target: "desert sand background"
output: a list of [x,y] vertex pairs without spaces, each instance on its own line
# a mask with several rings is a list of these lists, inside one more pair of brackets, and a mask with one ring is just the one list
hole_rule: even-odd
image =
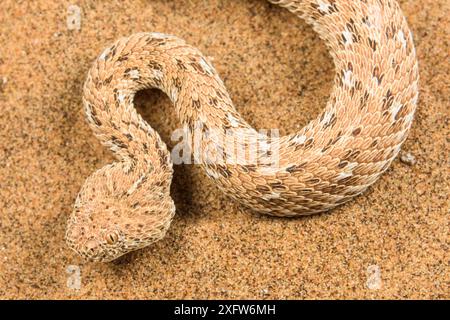
[[[330,213],[295,219],[280,219],[253,214],[241,208],[218,190],[199,167],[191,165],[176,166],[172,192],[177,208],[177,214],[166,238],[150,247],[130,254],[111,264],[86,263],[67,248],[64,241],[65,226],[79,188],[92,172],[113,160],[110,152],[100,145],[85,122],[81,104],[82,86],[90,65],[103,49],[119,37],[142,31],[157,31],[179,36],[211,58],[222,77],[239,111],[257,128],[279,128],[282,134],[296,131],[320,113],[325,105],[333,82],[334,68],[325,46],[309,26],[285,10],[261,0],[91,1],[27,1],[1,0],[0,18],[0,298],[146,298],[264,298],[268,299],[369,298],[449,298],[448,236],[449,190],[450,4],[448,0],[404,0],[400,2],[414,35],[420,66],[420,101],[415,121],[402,153],[411,153],[417,161],[411,166],[397,159],[385,175],[362,196]],[[168,98],[159,91],[140,92],[135,101],[139,111],[171,147],[170,134],[180,125]],[[66,21],[68,7],[71,3],[81,7],[81,30],[69,30]],[[79,290],[72,285],[78,269],[82,278]]]

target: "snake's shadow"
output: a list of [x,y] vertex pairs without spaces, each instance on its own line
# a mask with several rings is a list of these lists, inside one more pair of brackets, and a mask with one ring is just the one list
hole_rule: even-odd
[[[167,145],[169,153],[179,141],[172,141],[171,136],[174,131],[181,128],[181,124],[176,114],[175,108],[167,96],[162,92],[156,89],[147,89],[137,93],[134,103],[137,110],[141,115],[145,121],[149,123],[160,135],[162,139]],[[185,165],[174,165],[174,174],[172,182],[171,193],[177,208],[177,215],[186,215],[195,204],[195,181],[193,178],[193,166]]]

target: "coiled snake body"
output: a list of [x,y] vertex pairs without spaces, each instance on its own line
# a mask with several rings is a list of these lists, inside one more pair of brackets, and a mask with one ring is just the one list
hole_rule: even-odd
[[[78,196],[67,227],[66,238],[70,247],[89,260],[110,261],[130,251],[144,247],[164,237],[175,212],[175,206],[170,196],[172,161],[166,146],[155,131],[142,119],[133,106],[134,93],[145,88],[159,88],[171,98],[183,125],[190,131],[213,132],[219,139],[212,143],[207,134],[201,136],[200,145],[210,152],[199,160],[207,173],[225,193],[254,211],[277,216],[294,216],[325,211],[345,202],[364,191],[386,170],[398,153],[411,125],[418,97],[418,68],[411,33],[397,3],[392,0],[274,0],[272,2],[285,7],[311,24],[328,46],[336,68],[335,84],[328,103],[322,114],[297,133],[286,136],[264,138],[245,121],[235,109],[224,85],[213,67],[199,51],[176,37],[157,33],[140,33],[119,40],[101,54],[89,71],[85,84],[83,102],[88,121],[98,139],[113,151],[119,161],[103,167],[87,179]],[[254,162],[246,163],[219,161],[225,145],[239,133],[241,139],[239,143],[245,150],[256,150]]]

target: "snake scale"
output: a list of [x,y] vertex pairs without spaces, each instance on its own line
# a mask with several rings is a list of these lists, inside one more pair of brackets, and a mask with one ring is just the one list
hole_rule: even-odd
[[[406,138],[412,122],[418,98],[418,66],[412,36],[402,11],[395,0],[273,0],[269,2],[283,6],[309,23],[327,45],[334,62],[336,73],[334,86],[327,104],[321,115],[296,133],[280,137],[265,137],[249,125],[236,110],[222,81],[212,65],[198,50],[177,37],[158,33],[139,33],[118,40],[98,57],[89,71],[84,87],[83,103],[88,122],[96,137],[115,154],[117,161],[98,170],[87,179],[78,195],[67,226],[66,239],[69,246],[87,260],[109,262],[126,253],[146,246],[164,237],[175,214],[175,206],[170,194],[173,167],[171,155],[159,135],[135,110],[133,103],[135,92],[147,88],[157,88],[166,93],[174,105],[180,121],[190,134],[201,129],[200,146],[210,151],[199,160],[205,171],[225,193],[253,211],[276,216],[296,216],[327,211],[347,201],[366,190],[389,167]],[[239,145],[246,150],[255,150],[253,162],[220,161],[225,144],[240,135]],[[219,139],[212,143],[206,132],[214,132]]]

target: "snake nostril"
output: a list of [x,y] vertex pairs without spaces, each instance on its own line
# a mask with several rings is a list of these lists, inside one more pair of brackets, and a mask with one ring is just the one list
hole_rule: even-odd
[[95,254],[98,249],[98,245],[96,241],[94,240],[88,240],[85,244],[85,246],[84,247],[86,252],[92,255],[93,254]]

